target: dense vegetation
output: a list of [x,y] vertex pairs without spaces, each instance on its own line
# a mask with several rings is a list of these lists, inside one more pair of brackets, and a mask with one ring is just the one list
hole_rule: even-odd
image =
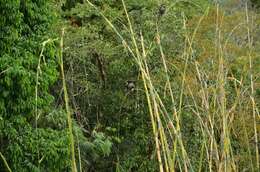
[[260,17],[259,13],[260,3],[256,0],[228,0],[224,1],[194,0],[187,1],[183,0],[108,0],[104,1],[92,0],[11,0],[0,0],[0,171],[29,172],[54,171],[116,171],[120,172],[131,171],[167,171],[250,171],[255,172],[260,170],[259,150],[260,112]]

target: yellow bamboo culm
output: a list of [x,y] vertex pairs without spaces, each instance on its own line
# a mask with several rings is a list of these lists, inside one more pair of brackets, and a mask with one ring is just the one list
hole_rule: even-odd
[[6,167],[8,171],[8,172],[12,172],[12,171],[7,162],[3,154],[0,152],[0,156],[2,159],[4,163],[4,164]]
[[77,170],[75,156],[74,144],[73,129],[71,115],[70,109],[69,106],[69,101],[67,89],[65,79],[63,64],[63,39],[65,31],[64,27],[62,30],[62,31],[60,43],[60,58],[59,60],[61,72],[62,78],[62,83],[64,94],[65,106],[67,115],[67,119],[69,132],[69,137],[70,145],[69,149],[71,153],[71,166],[72,172],[77,172]]

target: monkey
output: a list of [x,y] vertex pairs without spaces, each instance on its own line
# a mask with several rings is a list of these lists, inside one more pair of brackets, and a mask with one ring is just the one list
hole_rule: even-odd
[[75,16],[69,16],[68,19],[70,21],[70,25],[74,27],[81,27],[82,26],[82,22],[80,18]]
[[125,85],[126,91],[129,91],[130,92],[134,91],[135,87],[135,81],[131,80],[127,80],[129,81],[126,81]]
[[166,11],[166,5],[165,4],[161,4],[158,11],[158,19],[164,15]]

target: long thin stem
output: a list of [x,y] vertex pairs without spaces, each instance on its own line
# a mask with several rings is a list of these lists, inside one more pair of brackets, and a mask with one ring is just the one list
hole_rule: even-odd
[[0,156],[2,159],[4,163],[4,164],[6,167],[8,171],[8,172],[12,172],[12,171],[7,162],[3,154],[0,152]]
[[65,30],[63,27],[62,31],[60,43],[60,60],[59,58],[61,72],[62,80],[63,89],[64,93],[65,106],[67,115],[67,119],[69,132],[69,137],[70,145],[69,149],[71,154],[71,166],[72,172],[77,172],[76,162],[75,157],[74,143],[73,128],[73,124],[71,116],[71,112],[69,106],[69,99],[67,90],[65,77],[63,63],[63,40],[65,32]]
[[252,104],[252,108],[254,123],[254,134],[255,146],[256,152],[255,150],[256,156],[256,166],[259,171],[259,158],[258,137],[256,123],[256,107],[254,95],[255,93],[254,88],[253,75],[252,71],[253,65],[251,52],[252,48],[252,42],[250,32],[250,25],[249,20],[248,7],[246,2],[246,15],[247,31],[247,35],[249,51],[248,57],[249,55],[249,63],[250,81],[251,93],[250,97]]

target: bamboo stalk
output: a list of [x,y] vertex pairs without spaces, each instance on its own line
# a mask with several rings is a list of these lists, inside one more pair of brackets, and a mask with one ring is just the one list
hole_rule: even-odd
[[72,172],[77,172],[76,162],[75,157],[74,138],[73,133],[73,125],[70,108],[69,107],[69,99],[67,90],[65,77],[63,63],[63,40],[65,32],[65,30],[63,27],[62,31],[60,43],[60,57],[59,61],[60,65],[62,80],[62,84],[64,93],[65,109],[66,107],[67,118],[69,133],[69,139],[70,143],[69,150],[71,154],[71,168]]
[[4,164],[6,167],[8,171],[8,172],[12,172],[12,171],[7,162],[3,154],[0,152],[0,155],[4,163]]

